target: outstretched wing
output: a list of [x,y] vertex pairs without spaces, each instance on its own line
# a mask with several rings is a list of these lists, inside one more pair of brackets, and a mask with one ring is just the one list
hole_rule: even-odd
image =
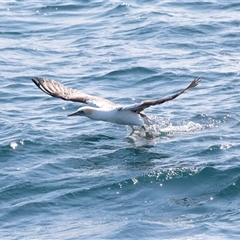
[[69,101],[78,102],[87,104],[101,108],[103,107],[108,108],[115,107],[116,105],[112,102],[106,99],[101,98],[86,94],[85,94],[80,91],[70,88],[67,87],[53,80],[49,80],[44,78],[36,77],[36,78],[32,80],[38,88],[42,90],[45,93],[53,97],[60,98],[64,100]]
[[190,89],[198,85],[201,80],[201,78],[197,78],[191,82],[188,87],[177,93],[171,96],[165,98],[161,98],[152,100],[146,100],[139,103],[138,103],[124,107],[118,109],[121,110],[130,110],[139,113],[144,110],[144,109],[149,107],[152,106],[164,103],[165,102],[172,100],[176,98],[182,94],[189,89]]

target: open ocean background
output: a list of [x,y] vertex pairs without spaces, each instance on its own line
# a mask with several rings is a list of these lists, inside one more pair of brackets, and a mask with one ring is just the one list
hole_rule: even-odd
[[[0,239],[195,239],[240,239],[240,5],[239,1],[214,0],[210,1],[158,1],[136,0],[123,1],[111,0],[53,0],[39,1],[12,0],[0,2],[0,84],[0,129],[1,133],[0,150]],[[117,103],[128,104],[151,98],[166,97],[184,88],[197,76],[203,77],[200,85],[172,101],[146,110],[153,122],[155,138],[151,141],[138,134],[130,135],[131,131],[129,127],[94,121],[79,117],[67,118],[66,115],[76,110],[81,105],[52,98],[43,93],[32,83],[31,78],[38,76],[53,79],[84,92],[106,98]]]

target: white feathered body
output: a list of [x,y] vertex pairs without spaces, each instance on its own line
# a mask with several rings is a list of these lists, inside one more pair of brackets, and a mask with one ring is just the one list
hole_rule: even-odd
[[141,115],[130,110],[119,110],[118,108],[110,109],[97,108],[89,107],[83,107],[85,108],[84,112],[86,116],[94,120],[96,120],[110,122],[123,125],[138,126],[143,126],[145,121],[144,120],[144,116]]

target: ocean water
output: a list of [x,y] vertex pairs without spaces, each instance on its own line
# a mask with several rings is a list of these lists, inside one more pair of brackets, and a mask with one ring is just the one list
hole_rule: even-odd
[[[0,239],[197,239],[240,239],[240,84],[240,3],[226,0],[192,1],[161,1],[131,0],[127,1],[75,0],[59,0],[35,1],[14,0],[0,2],[0,29],[0,84],[0,128],[1,132],[0,151]],[[102,122],[94,122],[86,118],[66,118],[67,114],[76,110],[80,104],[55,99],[41,92],[30,79],[37,76],[56,80],[68,86],[125,105],[143,100],[168,96],[184,88],[196,77],[202,77],[201,83],[178,98],[165,104],[149,108],[145,111],[152,120],[154,139],[146,139],[141,131],[132,134],[129,127]]]

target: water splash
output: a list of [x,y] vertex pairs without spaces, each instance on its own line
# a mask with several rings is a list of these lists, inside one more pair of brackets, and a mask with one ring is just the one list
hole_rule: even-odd
[[168,127],[164,128],[163,127],[160,131],[164,133],[167,133],[167,135],[171,135],[175,133],[186,133],[198,131],[204,129],[204,126],[198,123],[197,123],[190,121],[187,123],[182,125],[176,126],[174,126],[171,122],[170,125]]
[[146,130],[146,131],[142,128],[135,128],[133,133],[132,136],[136,136],[150,138],[150,139],[169,137],[175,134],[186,133],[193,132],[201,130],[205,128],[204,126],[198,123],[193,122],[193,121],[186,122],[179,125],[173,125],[168,118],[161,118],[163,117],[153,116],[155,117],[150,117],[151,123],[151,125],[147,126],[145,126]]

